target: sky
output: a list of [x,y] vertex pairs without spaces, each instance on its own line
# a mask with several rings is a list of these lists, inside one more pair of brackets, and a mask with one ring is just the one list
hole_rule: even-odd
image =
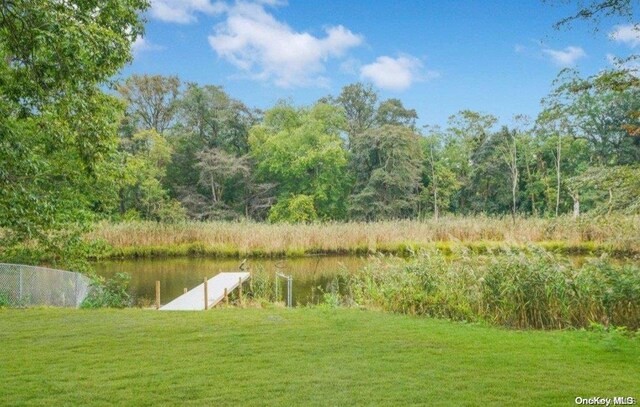
[[578,22],[565,29],[555,30],[552,24],[578,10],[574,2],[527,0],[458,0],[454,1],[420,0],[288,0],[151,0],[151,7],[145,16],[147,20],[145,36],[133,43],[134,60],[121,73],[122,78],[135,74],[178,75],[183,81],[222,86],[228,94],[251,107],[267,109],[283,98],[296,105],[310,105],[323,96],[339,94],[342,87],[355,82],[371,83],[382,99],[400,98],[406,107],[417,110],[420,125],[446,125],[448,117],[465,108],[498,116],[503,124],[510,124],[514,115],[523,114],[535,117],[540,110],[540,101],[552,88],[552,83],[562,68],[575,68],[585,77],[612,66],[613,57],[626,57],[640,48],[640,36],[625,19],[604,19],[595,31],[593,24]]

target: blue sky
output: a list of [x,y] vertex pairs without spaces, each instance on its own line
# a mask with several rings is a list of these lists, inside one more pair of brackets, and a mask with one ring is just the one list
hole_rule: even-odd
[[623,20],[602,20],[596,33],[592,25],[580,22],[560,31],[552,29],[553,22],[576,12],[576,4],[555,5],[536,0],[511,1],[475,0],[447,1],[408,0],[399,1],[331,0],[254,0],[232,1],[202,0],[151,0],[145,37],[134,44],[134,62],[122,72],[123,78],[134,73],[178,75],[182,80],[222,86],[229,94],[251,107],[268,108],[281,98],[299,105],[307,105],[328,94],[337,95],[344,85],[358,81],[371,82],[383,98],[398,98],[418,112],[420,125],[433,124],[445,125],[448,117],[463,108],[494,114],[507,124],[515,114],[537,115],[541,99],[550,91],[552,81],[563,67],[574,67],[586,76],[611,66],[612,56],[629,56],[640,43],[638,33]]

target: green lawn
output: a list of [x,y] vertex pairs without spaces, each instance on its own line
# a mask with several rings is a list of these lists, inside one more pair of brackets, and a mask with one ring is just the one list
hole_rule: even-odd
[[222,309],[193,313],[180,312],[170,313],[140,310],[81,310],[33,309],[29,310],[0,310],[0,405],[243,405],[574,405],[575,396],[640,396],[640,345],[639,340],[588,332],[509,331],[490,327],[348,309]]

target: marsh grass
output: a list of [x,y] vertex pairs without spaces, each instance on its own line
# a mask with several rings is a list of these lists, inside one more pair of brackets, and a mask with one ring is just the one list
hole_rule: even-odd
[[87,237],[90,242],[105,242],[105,249],[94,256],[104,258],[121,258],[185,256],[232,257],[294,257],[312,254],[361,255],[380,253],[403,255],[423,249],[435,248],[447,252],[461,245],[478,254],[513,247],[525,247],[533,242],[549,250],[569,254],[590,254],[609,253],[623,255],[636,254],[640,245],[640,216],[619,217],[615,216],[592,219],[582,218],[577,220],[565,217],[554,219],[520,218],[513,224],[510,219],[480,217],[455,217],[421,221],[397,221],[365,223],[273,224],[246,222],[192,222],[169,224],[150,222],[100,223]]
[[585,328],[596,322],[605,326],[625,326],[632,330],[640,329],[640,267],[627,264],[615,264],[605,257],[576,266],[568,259],[534,247],[527,252],[517,251],[494,253],[490,256],[478,256],[464,249],[448,256],[438,251],[423,252],[409,260],[381,257],[376,258],[359,271],[341,276],[342,284],[347,288],[344,302],[387,311],[466,321],[486,321],[492,324],[514,328],[554,329],[571,328]]

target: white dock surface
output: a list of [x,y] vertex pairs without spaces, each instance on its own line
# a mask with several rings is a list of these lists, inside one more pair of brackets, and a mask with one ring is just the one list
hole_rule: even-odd
[[[211,308],[224,299],[224,291],[226,287],[228,294],[240,285],[240,281],[244,282],[250,278],[250,272],[223,272],[208,280],[208,307]],[[196,287],[165,305],[160,308],[160,310],[204,310],[204,282]]]

